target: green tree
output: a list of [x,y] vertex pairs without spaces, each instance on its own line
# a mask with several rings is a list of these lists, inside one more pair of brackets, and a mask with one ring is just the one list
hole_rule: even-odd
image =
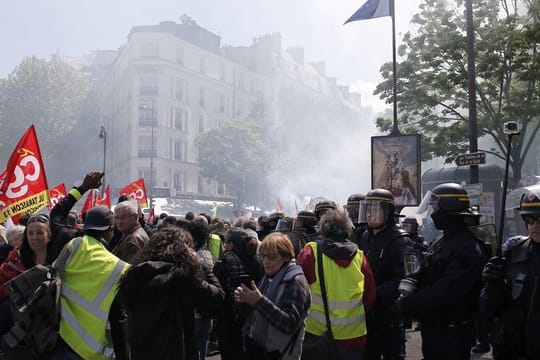
[[271,148],[265,141],[263,121],[258,118],[250,117],[246,118],[238,118],[222,124],[218,127],[200,135],[197,139],[197,144],[199,151],[198,160],[202,175],[206,177],[227,185],[231,191],[237,198],[238,205],[245,204],[249,205],[260,204],[266,200],[262,196],[267,193],[268,185],[266,181],[268,175],[272,169],[273,159]]
[[35,124],[42,152],[45,158],[51,155],[57,150],[63,135],[71,131],[78,120],[81,108],[90,90],[91,84],[87,76],[77,70],[61,59],[58,55],[54,55],[48,60],[38,58],[34,56],[25,58],[6,79],[0,80],[0,151],[6,158],[18,139],[30,124]]
[[[422,136],[422,160],[443,156],[448,163],[458,154],[469,151],[466,31],[463,1],[426,0],[421,6],[411,23],[417,27],[415,33],[407,32],[399,49],[399,55],[403,60],[397,65],[399,121],[403,133],[419,132]],[[511,164],[515,181],[520,180],[523,163],[539,128],[538,114],[540,109],[538,80],[539,62],[537,51],[540,38],[538,31],[539,0],[530,0],[526,2],[508,2],[504,0],[480,0],[473,3],[476,61],[476,94],[478,135],[491,138],[494,147],[482,149],[504,160],[507,152],[507,138],[503,131],[503,124],[508,121],[517,121],[521,127],[521,136],[514,140],[511,153]],[[384,80],[374,92],[388,103],[392,102],[392,64],[388,63],[380,67]],[[389,131],[391,127],[391,119],[379,118],[376,123],[382,130]]]

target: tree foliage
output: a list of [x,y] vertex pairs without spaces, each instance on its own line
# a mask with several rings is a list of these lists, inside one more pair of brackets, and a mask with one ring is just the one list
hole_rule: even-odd
[[48,60],[38,58],[34,56],[25,58],[6,79],[0,79],[0,153],[9,153],[17,140],[30,124],[35,124],[43,155],[48,157],[55,152],[64,134],[68,133],[77,122],[81,107],[89,92],[91,86],[88,77],[72,67],[55,54]]
[[274,158],[270,146],[265,142],[264,127],[261,119],[252,117],[256,113],[252,111],[252,116],[247,118],[239,118],[224,123],[218,127],[200,135],[197,139],[199,154],[198,160],[202,175],[206,177],[227,185],[233,194],[237,196],[239,204],[260,204],[265,201],[260,197],[266,193],[267,186],[266,179],[272,168]]
[[[417,28],[415,32],[407,32],[399,49],[399,56],[404,60],[397,64],[399,121],[403,133],[419,132],[422,136],[422,160],[441,156],[450,161],[458,154],[468,152],[469,142],[466,30],[463,1],[425,0],[411,22]],[[521,127],[521,135],[513,141],[511,156],[514,179],[519,181],[523,163],[539,128],[538,114],[540,109],[538,80],[540,73],[539,59],[537,51],[540,43],[540,34],[538,24],[540,0],[531,0],[519,3],[502,0],[480,0],[473,3],[475,37],[476,95],[478,136],[490,138],[493,147],[482,150],[504,159],[507,152],[507,137],[503,132],[503,124],[508,121],[517,121]],[[389,104],[392,100],[392,63],[386,63],[380,68],[384,81],[377,86],[375,92]],[[376,124],[383,130],[389,131],[392,120],[380,118]]]

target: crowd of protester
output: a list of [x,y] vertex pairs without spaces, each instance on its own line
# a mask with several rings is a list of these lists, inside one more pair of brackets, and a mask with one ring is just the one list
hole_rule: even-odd
[[[416,233],[418,227],[400,226],[392,194],[382,188],[351,196],[343,209],[330,199],[319,202],[313,211],[303,210],[293,217],[277,212],[254,219],[225,219],[190,212],[179,218],[161,213],[152,224],[147,222],[137,204],[126,197],[120,197],[114,211],[99,206],[80,217],[71,209],[84,193],[101,185],[102,173],[92,172],[46,215],[24,215],[16,226],[0,232],[0,283],[4,284],[36,264],[52,265],[62,250],[70,255],[62,275],[60,338],[51,359],[203,359],[218,350],[222,359],[303,359],[302,350],[310,340],[328,332],[335,341],[335,359],[406,359],[404,322],[420,319],[425,359],[467,359],[473,346],[472,323],[480,294],[482,268],[487,259],[482,246],[467,230],[478,215],[470,210],[467,200],[462,207],[454,208],[448,196],[435,193],[442,201],[433,209],[444,235],[429,247]],[[410,296],[401,295],[401,280],[408,276],[403,260],[416,242],[425,253],[431,248],[435,265],[415,280],[425,286]],[[501,260],[488,261],[488,291],[504,292]],[[10,301],[4,286],[0,286],[0,329],[2,336],[14,325],[10,316]],[[527,223],[533,228],[540,224],[537,213],[535,217]],[[459,186],[444,194],[461,194]],[[525,352],[517,359],[534,359]],[[408,218],[403,224],[415,224],[415,219]],[[532,330],[538,332],[538,322]],[[441,342],[447,342],[440,352]]]

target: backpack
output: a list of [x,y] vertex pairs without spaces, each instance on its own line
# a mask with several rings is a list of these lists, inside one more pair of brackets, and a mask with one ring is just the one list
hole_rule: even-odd
[[14,326],[0,339],[3,352],[7,359],[27,360],[34,359],[47,359],[55,347],[59,336],[60,318],[61,273],[69,257],[70,253],[65,247],[58,257],[54,267],[41,265],[36,265],[4,284],[9,295]]

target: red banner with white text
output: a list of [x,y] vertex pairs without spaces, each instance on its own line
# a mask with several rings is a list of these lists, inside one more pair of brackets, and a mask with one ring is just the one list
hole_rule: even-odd
[[64,183],[60,183],[53,188],[49,190],[49,199],[50,197],[49,203],[47,206],[49,210],[52,210],[56,204],[62,200],[67,194],[66,189]]
[[103,195],[100,195],[98,194],[95,200],[95,206],[105,206],[109,208],[110,209],[111,208],[110,191],[110,187],[108,184],[106,187]]
[[141,208],[149,208],[148,203],[147,196],[145,188],[144,179],[140,178],[129,184],[123,188],[119,191],[119,195],[128,195],[132,199],[136,200],[138,204],[139,204]]
[[26,213],[36,213],[41,209],[48,204],[49,200],[48,186],[44,167],[34,126],[32,124],[23,135],[9,158],[6,169],[0,176],[0,222],[4,222],[9,218],[17,214]]

